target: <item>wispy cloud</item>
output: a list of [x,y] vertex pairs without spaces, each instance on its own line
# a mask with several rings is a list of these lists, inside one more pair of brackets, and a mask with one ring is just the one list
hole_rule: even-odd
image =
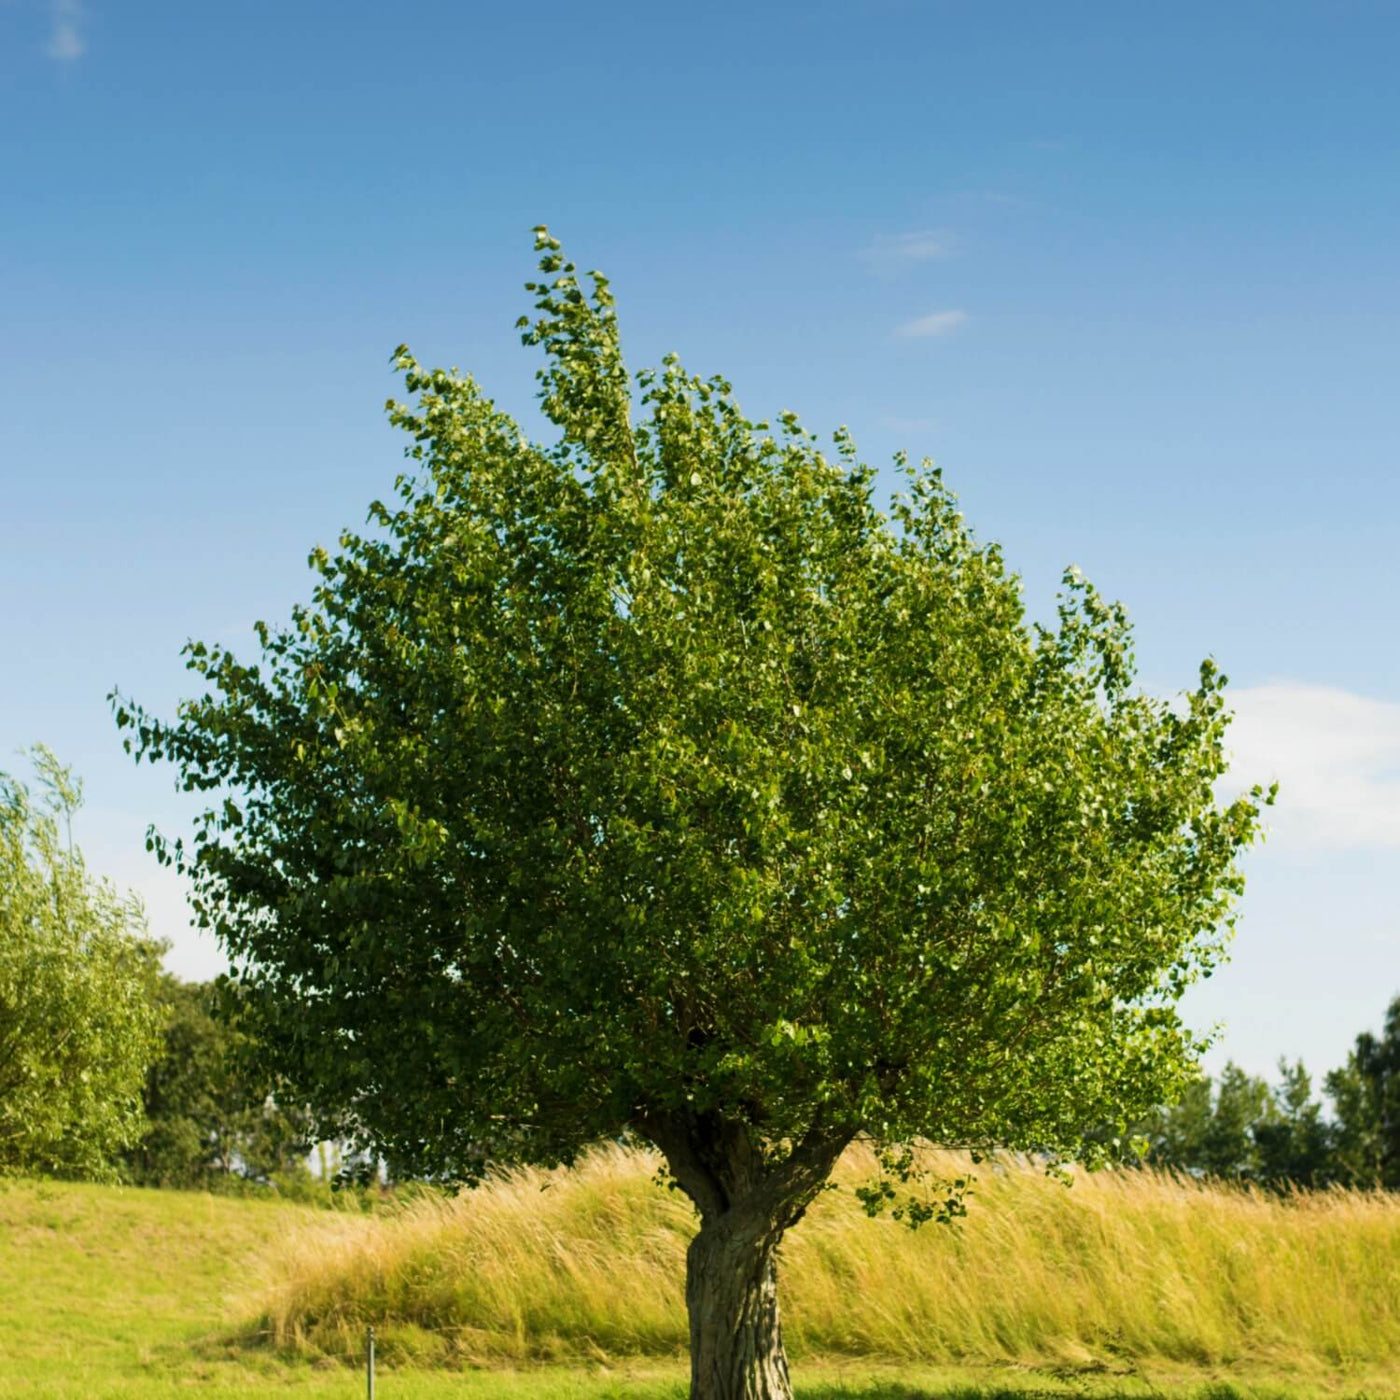
[[1341,689],[1284,682],[1231,691],[1227,698],[1236,715],[1227,742],[1234,755],[1230,777],[1244,783],[1279,781],[1279,804],[1269,813],[1273,845],[1333,849],[1400,849],[1400,703],[1373,700]]
[[46,51],[49,58],[61,63],[69,63],[81,58],[87,48],[82,31],[83,10],[77,0],[50,0],[50,31]]
[[894,234],[878,234],[859,255],[861,261],[874,272],[888,277],[920,263],[951,257],[955,250],[951,236],[944,231],[923,230]]
[[878,420],[881,426],[892,432],[916,434],[934,431],[939,425],[939,420],[934,417],[915,417],[883,416]]
[[895,332],[898,337],[906,339],[920,339],[946,336],[965,324],[969,318],[965,311],[953,309],[935,312],[909,321],[898,327]]

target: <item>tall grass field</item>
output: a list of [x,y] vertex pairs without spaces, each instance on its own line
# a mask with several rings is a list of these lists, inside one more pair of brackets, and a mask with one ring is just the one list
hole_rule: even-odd
[[[1088,1174],[1069,1187],[1026,1165],[992,1169],[947,1156],[931,1163],[943,1175],[978,1173],[968,1218],[953,1227],[928,1225],[916,1232],[890,1219],[867,1219],[848,1189],[824,1194],[784,1244],[780,1280],[787,1341],[793,1356],[861,1356],[927,1363],[1075,1365],[1154,1361],[1215,1367],[1252,1363],[1287,1368],[1400,1365],[1400,1198],[1338,1191],[1282,1197],[1136,1172]],[[457,1199],[425,1198],[394,1214],[372,1218],[313,1217],[270,1253],[255,1305],[273,1343],[309,1354],[341,1351],[374,1322],[390,1351],[426,1360],[488,1363],[656,1357],[682,1353],[687,1339],[683,1300],[684,1252],[695,1222],[685,1199],[656,1185],[657,1159],[612,1148],[595,1152],[571,1172],[519,1172]],[[869,1154],[852,1151],[837,1174],[846,1188],[875,1173]]]
[[[593,1153],[573,1171],[514,1173],[455,1200],[427,1196],[368,1215],[198,1194],[28,1182],[0,1184],[0,1397],[210,1398],[283,1393],[329,1400],[365,1394],[358,1366],[366,1324],[375,1325],[381,1362],[378,1400],[678,1399],[684,1395],[683,1255],[694,1222],[684,1199],[656,1185],[654,1158],[612,1148]],[[1136,1173],[1085,1176],[1068,1188],[1028,1168],[981,1165],[966,1221],[919,1230],[865,1217],[847,1189],[823,1195],[785,1245],[782,1278],[786,1330],[801,1400],[1021,1400],[1049,1396],[1400,1397],[1400,1199],[1356,1192],[1278,1197]],[[873,1162],[853,1152],[839,1170],[847,1188],[872,1174]],[[947,1174],[967,1170],[967,1163],[946,1157],[935,1164]]]

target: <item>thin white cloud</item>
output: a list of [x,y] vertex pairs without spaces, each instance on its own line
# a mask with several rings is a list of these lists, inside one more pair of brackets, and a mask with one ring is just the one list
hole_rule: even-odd
[[890,431],[900,433],[922,433],[932,431],[939,427],[939,419],[932,417],[914,417],[884,416],[879,419],[880,425]]
[[45,49],[47,56],[57,62],[64,63],[76,61],[85,53],[86,45],[81,26],[83,11],[77,0],[50,0],[50,35]]
[[951,236],[944,232],[935,230],[923,230],[894,234],[877,234],[858,257],[875,273],[890,276],[923,262],[945,259],[953,255],[954,245]]
[[1236,714],[1226,742],[1234,755],[1230,778],[1243,784],[1280,782],[1279,802],[1269,813],[1270,845],[1330,849],[1400,849],[1400,703],[1373,700],[1336,688],[1283,682],[1229,691],[1226,699]]
[[907,339],[940,337],[947,335],[956,330],[968,321],[968,314],[961,310],[944,310],[920,317],[905,323],[897,328],[895,333],[898,337]]

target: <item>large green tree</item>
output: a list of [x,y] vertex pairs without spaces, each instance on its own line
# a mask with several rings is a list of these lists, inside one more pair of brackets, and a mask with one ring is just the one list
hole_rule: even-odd
[[413,402],[389,404],[412,463],[391,502],[370,507],[371,528],[314,553],[315,597],[283,627],[260,626],[256,661],[194,642],[187,660],[205,688],[166,722],[113,697],[137,757],[172,760],[187,787],[211,796],[189,845],[153,843],[191,875],[197,908],[238,963],[280,1064],[320,1107],[325,1135],[347,1134],[427,1173],[472,1179],[489,1156],[564,1161],[599,1136],[629,1133],[655,1144],[700,1217],[687,1265],[694,1397],[788,1396],[776,1287],[776,1250],[857,1134],[900,1154],[915,1139],[1073,1154],[1102,1122],[1128,1123],[1179,1089],[1198,1049],[1172,1009],[1184,987],[1219,959],[1263,793],[1219,806],[1225,679],[1210,662],[1177,703],[1136,691],[1126,616],[1071,571],[1052,626],[1028,622],[1017,577],[969,531],[938,471],[899,463],[906,490],[885,513],[844,429],[827,452],[786,413],[775,428],[746,420],[725,381],[690,377],[673,358],[633,379],[624,367],[608,283],[594,273],[590,291],[541,229],[542,270],[523,340],[544,350],[540,402],[558,436],[536,444],[468,378],[395,356]]
[[111,1175],[113,1155],[136,1138],[143,1124],[141,1086],[159,1045],[158,1015],[153,994],[161,948],[147,936],[141,903],[89,874],[69,835],[71,819],[81,801],[81,786],[47,749],[33,750],[34,784],[0,772],[0,1170],[83,1176]]

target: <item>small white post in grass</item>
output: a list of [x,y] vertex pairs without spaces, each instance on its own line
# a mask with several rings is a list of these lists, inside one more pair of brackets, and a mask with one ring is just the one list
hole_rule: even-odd
[[367,1329],[366,1371],[367,1389],[367,1400],[374,1400],[375,1394],[375,1340],[374,1329],[371,1324]]

